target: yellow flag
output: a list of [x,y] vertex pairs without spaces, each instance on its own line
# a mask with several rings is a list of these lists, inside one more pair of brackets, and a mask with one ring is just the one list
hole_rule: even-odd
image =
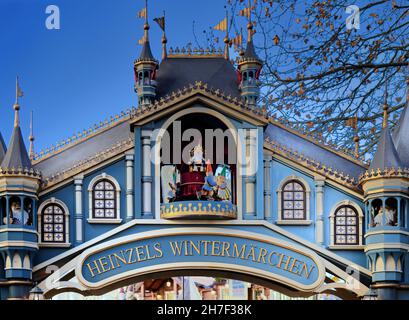
[[144,35],[142,38],[138,40],[138,44],[141,45],[144,43]]
[[232,44],[236,45],[237,46],[241,46],[243,41],[243,37],[241,33],[239,34],[234,38],[232,40]]
[[245,17],[250,18],[252,8],[251,7],[247,7],[239,11],[238,15],[241,16]]
[[225,31],[227,30],[227,18],[224,18],[222,21],[217,24],[214,28],[214,30]]
[[138,18],[146,18],[146,7],[144,8],[137,14]]

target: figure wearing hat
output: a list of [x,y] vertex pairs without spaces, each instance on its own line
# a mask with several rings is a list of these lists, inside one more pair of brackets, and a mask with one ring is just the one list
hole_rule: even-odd
[[202,190],[197,192],[197,197],[200,201],[202,197],[207,197],[207,200],[214,200],[213,195],[214,197],[214,188],[215,188],[217,184],[215,179],[210,161],[211,160],[207,160],[206,167],[206,171],[205,182],[202,188]]
[[231,199],[231,192],[227,186],[227,172],[228,166],[224,164],[221,172],[216,178],[216,184],[217,184],[215,188],[216,198],[222,201],[230,201]]

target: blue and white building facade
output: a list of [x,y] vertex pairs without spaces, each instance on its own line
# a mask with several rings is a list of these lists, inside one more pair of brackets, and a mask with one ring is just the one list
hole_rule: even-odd
[[[20,107],[18,99],[14,105],[15,113],[14,129],[8,145],[0,138],[0,299],[22,299],[37,283],[47,299],[61,292],[76,292],[86,295],[98,295],[135,281],[162,276],[195,275],[223,276],[260,284],[292,296],[310,296],[321,293],[330,293],[345,299],[363,299],[371,290],[380,299],[409,299],[409,139],[409,115],[406,108],[396,129],[390,133],[386,120],[373,161],[368,164],[350,154],[346,154],[272,119],[258,104],[261,61],[257,56],[250,36],[236,68],[226,52],[166,50],[166,40],[161,63],[152,56],[146,23],[142,51],[134,66],[138,106],[116,116],[59,144],[42,154],[27,151],[20,129],[19,117]],[[206,132],[210,130],[222,132],[229,145],[216,148],[223,156],[209,156],[209,138]],[[189,128],[205,134],[196,142]],[[188,150],[184,160],[183,150]]]

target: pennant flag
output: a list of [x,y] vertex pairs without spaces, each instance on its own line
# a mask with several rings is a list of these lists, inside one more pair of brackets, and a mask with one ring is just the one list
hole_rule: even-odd
[[23,95],[23,91],[22,91],[18,81],[18,79],[17,77],[16,84],[16,94],[17,98],[22,97]]
[[138,44],[141,45],[144,43],[144,35],[142,38],[138,40]]
[[164,32],[165,30],[165,18],[164,16],[162,17],[152,19],[159,25],[159,26]]
[[242,34],[238,34],[235,38],[232,39],[232,44],[236,46],[241,46],[243,42],[243,36]]
[[239,11],[238,15],[241,16],[245,17],[250,18],[251,12],[251,10],[254,8],[252,7],[247,7]]
[[227,30],[227,18],[224,18],[222,21],[217,24],[214,28],[214,30],[225,31]]
[[138,12],[137,17],[140,18],[146,18],[146,7],[144,8],[140,11]]

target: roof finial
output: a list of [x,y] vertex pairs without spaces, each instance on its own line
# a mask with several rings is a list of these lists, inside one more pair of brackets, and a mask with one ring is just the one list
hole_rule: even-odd
[[19,80],[17,75],[16,80],[16,98],[15,103],[13,107],[15,111],[14,127],[18,127],[19,125],[19,113],[20,107],[19,102],[19,98],[23,96],[23,93],[19,85]]
[[387,101],[388,97],[387,86],[387,82],[385,82],[385,91],[384,96],[383,113],[383,128],[387,128],[388,126],[388,106]]
[[165,11],[163,11],[163,25],[159,24],[163,31],[162,42],[162,60],[166,59],[167,57],[167,52],[166,43],[167,45],[166,31],[165,27],[166,25]]
[[228,12],[226,8],[226,34],[224,39],[225,47],[224,58],[227,60],[229,60],[229,47],[230,43],[229,36],[229,27]]
[[252,41],[253,31],[253,26],[251,18],[251,12],[252,14],[251,5],[251,0],[248,0],[248,22],[247,26],[248,34],[248,40],[246,41],[250,42]]
[[148,2],[149,1],[145,0],[145,16],[144,33],[144,42],[148,42],[149,40],[149,36],[148,31],[150,28],[148,21]]
[[30,143],[29,150],[29,154],[30,160],[33,160],[34,158],[34,142],[35,138],[33,132],[33,111],[31,111],[30,120],[30,132],[29,139]]

